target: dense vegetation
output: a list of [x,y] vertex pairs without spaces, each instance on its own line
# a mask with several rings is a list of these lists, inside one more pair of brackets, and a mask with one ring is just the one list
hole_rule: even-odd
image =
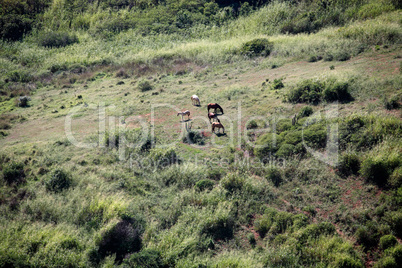
[[[310,267],[399,267],[402,262],[402,132],[401,109],[402,25],[400,0],[251,0],[247,1],[171,0],[0,0],[0,267]],[[199,119],[205,117],[207,102],[219,102],[226,113],[220,116],[226,134],[211,134],[209,122]],[[176,111],[154,105],[168,103],[180,109],[190,109],[192,119],[181,123]],[[192,93],[201,97],[201,107],[189,106]]]

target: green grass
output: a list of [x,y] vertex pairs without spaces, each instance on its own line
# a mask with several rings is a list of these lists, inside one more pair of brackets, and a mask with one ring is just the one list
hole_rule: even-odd
[[[297,15],[305,10],[290,8],[290,3],[278,1],[236,19],[229,19],[215,26],[195,24],[192,28],[165,33],[142,35],[138,28],[111,33],[98,30],[109,25],[106,11],[83,13],[73,20],[71,33],[77,35],[79,42],[58,48],[47,48],[39,45],[36,31],[17,42],[0,42],[1,79],[0,126],[7,135],[0,138],[0,266],[127,266],[147,263],[158,267],[303,267],[308,266],[359,267],[371,260],[378,266],[400,262],[402,180],[401,175],[401,126],[399,105],[388,111],[384,99],[398,101],[400,94],[401,31],[400,10],[393,11],[387,4],[362,6],[353,4],[343,9],[332,9],[335,14],[343,10],[341,23],[325,25],[314,9],[314,19],[307,23]],[[331,148],[326,147],[328,123],[337,124],[339,137],[339,166],[327,165],[304,148],[304,143],[324,156]],[[319,102],[310,104],[286,102],[286,95],[305,81],[314,81],[323,86]],[[269,56],[247,58],[238,51],[249,41],[263,38],[273,44]],[[226,113],[219,116],[227,135],[213,134],[206,116],[207,103],[218,102]],[[345,85],[352,98],[337,104],[337,117],[331,119],[326,109],[343,91]],[[29,108],[16,107],[15,100],[21,94],[30,94]],[[184,143],[182,134],[195,133],[201,142],[194,144]],[[190,121],[183,124],[175,109],[191,111]],[[72,121],[70,141],[66,134],[65,123],[69,115]],[[194,93],[200,97],[201,107],[192,106],[190,98]],[[294,31],[304,28],[310,33],[284,34],[286,28]],[[75,142],[94,143],[95,147],[79,148]],[[120,249],[111,249],[117,240],[127,242]],[[141,249],[130,245],[138,236],[141,241]],[[129,19],[129,10],[120,10],[119,17]],[[313,62],[306,62],[310,55],[324,58]],[[120,137],[137,146],[126,148]],[[149,134],[152,129],[157,140],[152,144]],[[366,20],[348,21],[357,14]],[[153,87],[138,88],[146,80]],[[176,106],[161,106],[151,110],[154,104],[168,104]],[[56,10],[44,14],[47,21]],[[98,123],[104,112],[105,126]],[[90,29],[77,29],[89,23]]]

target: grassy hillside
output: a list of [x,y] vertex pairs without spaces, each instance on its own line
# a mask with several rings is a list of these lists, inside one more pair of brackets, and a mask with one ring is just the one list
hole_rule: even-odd
[[[311,267],[399,267],[402,262],[402,128],[401,113],[402,21],[399,1],[344,1],[340,0],[302,1],[78,1],[49,0],[19,1],[1,1],[0,88],[0,267]],[[207,103],[218,102],[225,112],[219,116],[226,133],[212,133],[207,116]],[[177,112],[189,109],[191,118],[182,122]],[[201,106],[192,106],[190,98],[194,93],[200,97]]]

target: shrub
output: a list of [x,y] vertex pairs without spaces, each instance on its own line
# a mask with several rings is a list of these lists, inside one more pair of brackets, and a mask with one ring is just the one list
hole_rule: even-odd
[[399,99],[398,96],[395,96],[393,97],[389,100],[385,98],[384,97],[383,104],[384,102],[384,107],[388,110],[399,109],[400,105],[399,103]]
[[249,233],[247,236],[248,242],[249,240],[250,245],[254,246],[256,245],[256,241],[255,237],[253,233]]
[[230,173],[232,174],[229,174],[221,180],[221,183],[222,187],[226,189],[229,193],[233,193],[240,192],[244,185],[245,181],[245,179],[237,174],[236,174]]
[[195,185],[195,186],[199,191],[203,191],[207,189],[210,190],[212,190],[215,184],[215,182],[211,180],[207,179],[205,179],[198,181]]
[[346,176],[353,175],[357,175],[360,168],[360,160],[357,154],[355,153],[346,153],[342,155],[340,159],[338,168],[340,173]]
[[66,32],[47,32],[40,35],[39,40],[39,44],[45,47],[63,47],[76,43],[78,43],[78,38],[75,34],[71,34]]
[[316,224],[311,224],[301,231],[299,235],[299,240],[302,244],[306,242],[310,239],[316,239],[323,235],[329,236],[335,234],[336,230],[332,223],[327,222],[324,222]]
[[380,186],[384,186],[387,182],[388,179],[390,175],[386,159],[380,158],[376,158],[368,157],[363,161],[361,165],[360,174],[368,181],[375,183]]
[[281,146],[276,153],[276,156],[279,157],[288,157],[292,155],[296,152],[296,149],[294,145],[290,144],[282,144]]
[[394,246],[399,243],[398,242],[394,235],[385,235],[380,238],[380,240],[379,244],[381,249],[384,250],[390,248]]
[[399,267],[397,263],[394,258],[390,256],[388,256],[381,258],[376,264],[374,267],[379,268],[397,268]]
[[11,72],[7,74],[6,82],[17,82],[26,83],[30,82],[33,78],[31,74],[26,71],[20,70],[16,71],[11,71]]
[[131,218],[124,218],[115,225],[110,229],[105,232],[102,236],[99,242],[97,243],[98,247],[96,254],[92,257],[92,261],[99,264],[99,261],[107,256],[114,254],[116,255],[116,261],[121,262],[126,255],[132,253],[137,252],[141,249],[142,245],[142,241],[141,237],[142,231],[142,227],[135,219]]
[[258,38],[260,39],[255,39],[247,42],[243,44],[240,50],[240,53],[244,55],[251,56],[260,56],[258,55],[264,56],[268,56],[273,48],[273,44],[267,39],[263,38]]
[[207,219],[203,226],[201,231],[201,235],[205,235],[210,236],[215,240],[229,239],[233,237],[234,219],[229,215],[225,213],[225,214],[222,215],[218,215],[215,217]]
[[387,222],[390,226],[392,230],[395,234],[398,237],[402,235],[402,211],[394,211],[390,212],[386,212],[384,216]]
[[272,84],[272,89],[276,89],[274,90],[284,88],[283,79],[274,79],[273,83]]
[[71,176],[68,173],[61,169],[57,169],[53,171],[52,171],[49,177],[45,182],[46,189],[49,191],[52,191],[57,193],[69,188],[71,186],[72,182]]
[[274,168],[270,168],[267,172],[266,178],[269,182],[270,180],[277,188],[282,182],[282,176],[279,170],[280,169]]
[[392,256],[396,259],[394,260],[398,263],[402,263],[402,245],[397,245],[392,251]]
[[120,68],[116,73],[115,76],[118,77],[124,78],[128,78],[129,76],[125,69],[124,68]]
[[148,80],[143,79],[139,81],[138,81],[137,85],[138,89],[142,92],[148,91],[153,89],[152,85],[151,84]]
[[266,233],[267,234],[271,227],[273,222],[272,219],[271,215],[267,215],[265,214],[258,218],[254,221],[254,225],[255,229],[259,234],[261,237],[265,237]]
[[401,186],[402,186],[402,166],[396,168],[391,175],[388,181],[389,185],[392,187],[397,188]]
[[258,124],[255,120],[251,120],[247,125],[247,129],[254,129],[258,128]]
[[350,256],[346,256],[340,255],[342,256],[337,257],[334,263],[334,267],[345,268],[362,268],[364,267],[361,262],[361,261],[354,258]]
[[6,164],[3,168],[3,179],[6,183],[10,185],[15,183],[17,185],[22,183],[25,182],[25,174],[22,163],[10,162],[12,163]]
[[30,101],[30,98],[27,96],[21,96],[23,97],[19,97],[18,100],[18,107],[27,107],[29,106],[28,101]]
[[346,61],[350,59],[351,57],[351,56],[348,52],[344,51],[341,51],[334,54],[334,59],[338,61]]
[[325,60],[323,61],[333,61],[334,57],[332,54],[326,53],[328,54],[325,54],[323,59]]
[[185,143],[192,144],[203,145],[205,144],[205,140],[202,134],[198,131],[191,130],[186,133],[186,134],[183,138],[183,142]]
[[299,113],[299,117],[301,118],[303,117],[307,117],[311,115],[312,113],[313,115],[313,108],[310,106],[307,106],[303,107]]
[[291,102],[292,103],[302,103],[304,102],[316,104],[320,102],[321,98],[321,92],[322,92],[324,88],[324,84],[318,81],[308,80],[304,80],[290,90],[286,96],[287,101]]
[[282,137],[274,133],[268,133],[263,135],[258,138],[256,144],[259,145],[254,148],[254,154],[262,160],[264,161],[268,161],[271,155],[277,151],[279,146],[280,146],[283,139]]
[[377,245],[378,241],[378,235],[379,237],[378,231],[376,226],[371,223],[370,223],[366,226],[362,226],[357,229],[355,235],[357,239],[357,242],[362,245],[365,249],[369,249]]
[[325,88],[323,92],[323,99],[329,102],[332,101],[339,101],[344,102],[352,100],[352,98],[349,92],[349,84],[345,82],[336,82],[334,83],[329,85]]
[[137,267],[146,268],[144,267],[161,268],[166,267],[161,256],[160,252],[155,250],[150,249],[146,249],[139,252],[131,254],[128,258],[124,259],[123,264],[122,262],[122,267]]
[[310,56],[307,60],[309,62],[317,62],[318,60],[316,56],[314,55]]
[[153,167],[163,168],[179,162],[179,158],[174,149],[175,148],[168,148],[166,149],[154,149],[150,150],[150,154],[149,156],[150,158],[153,162]]

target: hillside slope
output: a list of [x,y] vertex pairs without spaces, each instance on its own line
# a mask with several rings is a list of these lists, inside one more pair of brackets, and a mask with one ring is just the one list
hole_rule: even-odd
[[[143,13],[161,12],[169,6],[170,15],[185,9],[194,19],[191,26],[173,29],[170,22],[160,26],[161,32],[143,35],[141,26],[158,26],[150,21],[110,33],[104,29],[92,33],[104,24],[91,25],[86,29],[74,28],[79,18],[93,21],[105,8],[94,9],[87,0],[68,9],[63,1],[42,1],[44,6],[32,20],[43,20],[43,25],[16,42],[1,41],[0,158],[0,267],[44,266],[49,267],[302,267],[310,266],[349,267],[398,267],[402,261],[402,152],[401,89],[402,43],[401,12],[393,1],[355,1],[348,5],[340,1],[249,1],[250,10],[218,1],[216,16],[230,7],[238,11],[233,17],[209,24],[198,23],[204,19],[207,1],[155,1],[155,6],[143,8]],[[207,103],[220,103],[225,112],[218,116],[226,132],[213,133],[207,115]],[[339,23],[330,23],[318,15],[317,5],[335,5],[337,12],[348,11]],[[79,8],[83,11],[69,24],[65,18],[53,30],[48,23],[49,15],[61,11],[65,15]],[[54,41],[67,41],[58,47],[43,46],[40,38],[48,29],[61,34],[48,37]],[[121,7],[110,13],[110,19],[125,12],[138,12],[128,8],[127,3],[143,4],[148,1],[120,1]],[[189,109],[191,118],[183,120],[176,113]],[[189,97],[199,95],[201,106],[193,106]],[[119,1],[93,1],[93,5],[108,5]],[[308,24],[300,11],[312,13]],[[180,3],[187,7],[174,10],[171,5]],[[71,42],[63,38],[63,31],[69,31]],[[127,18],[142,19],[130,13]]]

